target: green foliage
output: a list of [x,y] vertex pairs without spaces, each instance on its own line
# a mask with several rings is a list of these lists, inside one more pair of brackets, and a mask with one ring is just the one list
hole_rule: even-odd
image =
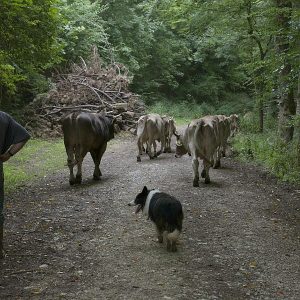
[[291,182],[300,183],[300,167],[297,160],[297,147],[296,143],[287,144],[276,136],[276,132],[269,132],[264,134],[239,133],[234,139],[233,144],[234,149],[238,152],[239,156],[242,160],[247,160],[254,161],[265,167],[282,180]]
[[108,59],[109,53],[109,46],[108,37],[105,31],[105,23],[100,14],[105,14],[105,7],[99,1],[84,0],[80,1],[60,0],[59,10],[65,21],[61,25],[60,29],[59,40],[63,47],[63,51],[62,56],[66,62],[76,62],[80,56],[84,58],[88,56],[90,53],[92,46],[96,45],[102,57]]
[[[189,120],[202,117],[206,115],[211,115],[220,114],[229,115],[238,112],[250,112],[253,108],[253,104],[251,100],[247,95],[243,94],[237,94],[235,95],[231,95],[230,101],[221,103],[220,105],[213,105],[207,102],[203,102],[199,104],[190,100],[183,100],[176,102],[168,100],[162,98],[158,99],[149,105],[148,112],[157,113],[164,115],[165,114],[175,117],[180,119]],[[242,128],[248,130],[256,132],[253,128],[259,122],[256,122],[257,118],[255,117],[254,113],[250,113],[251,117],[244,120],[242,117]]]
[[208,103],[203,103],[200,105],[198,104],[185,101],[182,101],[176,104],[169,101],[159,101],[161,102],[157,102],[149,107],[149,112],[158,113],[162,115],[164,115],[164,114],[188,121],[192,119],[200,118],[201,117],[205,115],[209,115],[214,113],[215,111],[214,107],[207,104]]
[[158,27],[157,22],[151,18],[152,5],[146,1],[125,0],[121,1],[111,0],[102,0],[101,3],[106,7],[105,12],[101,15],[105,22],[105,29],[109,37],[109,43],[113,46],[114,54],[113,60],[114,59],[123,63],[135,74],[140,68],[148,64],[151,55],[150,53],[154,39],[153,33]]
[[52,65],[60,61],[59,55],[60,47],[56,38],[60,17],[56,8],[57,0],[32,0],[18,1],[2,0],[0,4],[0,39],[1,43],[0,62],[0,87],[2,96],[6,96],[16,93],[20,93],[18,84],[28,78],[28,74],[38,73]]

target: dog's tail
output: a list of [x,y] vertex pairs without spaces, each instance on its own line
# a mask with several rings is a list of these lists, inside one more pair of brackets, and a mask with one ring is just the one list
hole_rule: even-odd
[[172,242],[176,242],[178,240],[180,233],[181,232],[177,229],[174,230],[174,231],[167,234],[168,241],[169,240]]
[[172,224],[174,225],[172,226],[171,227],[169,223],[169,226],[167,236],[167,238],[171,241],[177,242],[175,241],[177,241],[182,230],[182,225],[183,215],[181,210],[180,213],[177,217]]

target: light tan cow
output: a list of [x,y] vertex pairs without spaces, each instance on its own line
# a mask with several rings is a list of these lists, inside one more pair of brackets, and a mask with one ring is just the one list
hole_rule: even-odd
[[165,147],[164,152],[171,153],[171,139],[176,130],[175,122],[173,118],[168,116],[162,116],[163,122],[164,122],[165,138]]
[[239,116],[237,114],[233,114],[229,116],[230,126],[230,136],[234,136],[237,133],[238,129],[238,124]]
[[[140,162],[142,157],[140,157],[143,153],[143,144],[146,144],[146,150],[150,159],[152,159],[160,155],[164,151],[165,145],[165,137],[164,124],[162,119],[160,115],[156,114],[148,114],[140,117],[137,123],[137,132],[138,142],[137,140],[138,150],[137,161]],[[161,149],[157,153],[156,148],[157,148],[156,141],[161,142]],[[154,152],[152,156],[152,145]]]
[[199,163],[198,159],[203,160],[203,169],[201,173],[201,177],[205,179],[205,183],[210,183],[209,169],[214,165],[214,157],[217,150],[219,144],[218,139],[217,126],[218,122],[218,118],[214,116],[208,116],[200,119],[194,120],[191,122],[185,130],[182,136],[177,134],[176,152],[175,156],[180,157],[188,152],[192,157],[192,164],[194,173],[193,186],[195,187],[199,186]]
[[221,165],[220,161],[222,156],[223,158],[225,155],[226,150],[227,146],[227,141],[230,135],[230,121],[228,117],[224,115],[216,115],[216,116],[218,119],[218,134],[219,146],[218,146],[216,158],[214,168],[219,168]]

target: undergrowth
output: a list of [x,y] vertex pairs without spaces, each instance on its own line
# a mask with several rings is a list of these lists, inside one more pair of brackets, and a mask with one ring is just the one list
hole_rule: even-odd
[[25,183],[31,181],[35,178],[40,178],[45,176],[50,173],[60,169],[65,168],[66,155],[64,145],[62,139],[52,140],[31,139],[27,143],[17,154],[8,161],[4,163],[5,188],[6,192],[10,192]]
[[265,133],[258,133],[258,118],[253,114],[241,118],[240,125],[240,131],[233,141],[233,146],[235,151],[240,159],[254,162],[266,167],[269,171],[281,180],[294,183],[300,183],[300,167],[298,162],[297,147],[296,141],[289,143],[284,142],[277,134],[277,121],[273,118],[270,117],[265,120]]

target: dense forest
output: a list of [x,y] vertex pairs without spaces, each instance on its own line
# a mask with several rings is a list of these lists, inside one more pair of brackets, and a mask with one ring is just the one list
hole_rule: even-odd
[[130,73],[130,89],[141,96],[150,109],[180,117],[193,118],[206,114],[225,114],[238,113],[241,118],[241,133],[233,143],[242,157],[263,162],[280,178],[299,181],[300,159],[300,72],[299,68],[300,44],[300,2],[296,0],[136,0],[21,0],[2,0],[0,4],[0,106],[2,110],[22,112],[22,108],[31,102],[36,95],[48,91],[53,84],[51,79],[54,73],[67,71],[72,63],[88,56],[92,47],[96,46],[103,61],[108,64],[112,61],[124,64]]

